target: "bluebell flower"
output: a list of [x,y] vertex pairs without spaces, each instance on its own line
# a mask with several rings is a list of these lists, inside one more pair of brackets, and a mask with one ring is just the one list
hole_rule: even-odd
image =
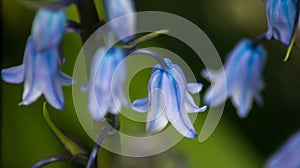
[[298,132],[288,139],[286,143],[273,155],[269,158],[266,164],[266,168],[299,168],[300,166],[300,158],[299,160],[300,152],[300,131],[298,131]]
[[187,83],[185,76],[181,69],[178,65],[172,63],[169,59],[165,59],[166,62],[169,68],[164,70],[160,65],[156,65],[153,70],[148,86],[148,98],[138,99],[133,102],[132,107],[135,110],[139,112],[148,112],[147,117],[146,131],[151,134],[159,132],[167,125],[169,120],[175,128],[184,136],[190,138],[195,138],[197,134],[188,116],[188,112],[202,112],[206,110],[206,106],[198,107],[195,103],[190,93],[194,94],[200,92],[202,88],[202,84],[198,83]]
[[[106,14],[108,21],[112,21],[112,20],[125,15],[129,15],[122,20],[118,20],[118,22],[112,22],[110,23],[110,27],[115,34],[118,38],[120,40],[123,42],[129,42],[134,36],[136,29],[136,16],[134,15],[135,11],[135,9],[134,4],[132,0],[104,0],[104,3]],[[133,36],[128,36],[128,35],[132,35]]]
[[113,114],[117,114],[120,112],[122,105],[128,105],[128,101],[124,94],[123,89],[123,85],[125,81],[126,75],[126,67],[123,63],[120,64],[123,59],[125,55],[122,49],[117,47],[115,47],[106,52],[106,48],[102,48],[98,49],[94,55],[90,71],[89,82],[86,86],[83,87],[83,90],[88,90],[89,92],[88,103],[87,107],[92,116],[94,120],[100,120],[104,118],[108,112]]
[[[246,117],[248,113],[252,106],[253,96],[258,104],[263,104],[263,100],[261,97],[259,92],[263,89],[264,83],[261,74],[265,63],[266,55],[265,51],[261,45],[253,45],[252,40],[245,39],[240,42],[231,53],[230,53],[225,65],[225,74],[226,78],[225,82],[224,79],[219,77],[224,72],[220,71],[216,71],[208,70],[212,73],[208,75],[208,71],[203,71],[203,76],[212,81],[212,87],[209,88],[205,96],[205,102],[209,104],[212,102],[211,106],[217,106],[226,101],[227,98],[232,98],[233,105],[237,108],[239,117]],[[219,96],[224,94],[226,91],[226,96]]]
[[21,105],[28,105],[35,101],[43,94],[48,102],[54,107],[58,109],[64,109],[64,101],[63,94],[61,86],[67,86],[72,84],[73,82],[72,78],[60,71],[60,68],[63,62],[60,52],[58,48],[53,48],[40,52],[37,49],[32,37],[29,37],[27,41],[25,52],[23,60],[23,64],[18,66],[2,70],[1,74],[3,80],[7,82],[16,84],[24,82],[24,88]]
[[64,109],[64,100],[61,86],[66,86],[70,85],[74,82],[72,78],[60,71],[60,67],[63,65],[63,60],[60,49],[60,45],[62,37],[65,31],[66,23],[66,17],[63,10],[50,10],[41,8],[37,13],[33,22],[31,34],[27,41],[22,65],[2,70],[1,74],[4,81],[11,83],[20,83],[24,82],[24,88],[21,105],[29,105],[35,101],[43,94],[48,102],[54,107],[58,109]]
[[299,12],[299,0],[264,0],[266,3],[266,8],[268,23],[268,31],[266,34],[266,38],[271,40],[272,36],[276,39],[281,41],[284,45],[288,46],[291,42],[293,36],[296,30],[298,22]]
[[40,51],[51,48],[56,47],[61,43],[61,40],[66,28],[66,16],[63,10],[62,9],[58,10],[42,9],[44,8],[40,9],[39,9],[34,19],[31,32],[32,37],[38,51]]

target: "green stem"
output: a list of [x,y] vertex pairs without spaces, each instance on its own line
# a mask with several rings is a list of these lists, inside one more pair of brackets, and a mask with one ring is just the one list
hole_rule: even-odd
[[47,165],[51,163],[66,161],[70,161],[83,165],[85,165],[87,161],[79,155],[78,156],[66,155],[62,155],[58,156],[54,156],[46,158],[38,162],[34,165],[33,164],[32,168],[40,168]]
[[100,20],[98,17],[97,11],[93,0],[79,0],[76,6],[79,14],[81,27],[81,35],[82,41],[84,44],[87,40],[93,33],[97,28],[97,26],[100,22]]

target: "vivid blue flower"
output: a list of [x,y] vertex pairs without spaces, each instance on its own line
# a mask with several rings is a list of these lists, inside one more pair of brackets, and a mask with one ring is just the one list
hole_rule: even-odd
[[117,37],[123,42],[128,42],[135,36],[131,36],[127,37],[129,35],[133,35],[135,34],[136,26],[136,19],[135,15],[133,15],[135,12],[134,4],[132,0],[104,0],[104,2],[106,14],[108,21],[111,21],[116,18],[126,15],[129,15],[123,19],[118,21],[119,22],[112,22],[110,23],[110,27]]
[[83,90],[89,90],[89,94],[88,103],[87,107],[92,116],[94,120],[99,120],[103,119],[108,112],[114,114],[118,114],[121,109],[122,105],[128,105],[128,101],[124,94],[123,89],[123,85],[125,81],[126,73],[126,66],[121,62],[125,56],[123,50],[117,47],[115,47],[106,52],[106,48],[101,48],[97,50],[93,58],[90,72],[89,81],[87,85],[83,87]]
[[284,45],[288,46],[291,42],[293,36],[296,30],[298,22],[299,12],[299,0],[264,0],[266,3],[266,8],[268,23],[268,31],[266,34],[266,38],[271,40],[272,36],[276,39],[281,41]]
[[275,154],[268,159],[266,166],[266,168],[299,168],[300,166],[300,142],[300,131],[299,131],[291,137],[287,141]]
[[[213,87],[209,88],[205,96],[205,102],[209,104],[212,102],[211,106],[217,106],[226,101],[227,98],[231,98],[234,105],[238,110],[238,115],[241,117],[246,117],[252,105],[253,96],[258,104],[263,104],[263,101],[261,97],[259,91],[263,88],[264,84],[261,74],[265,63],[266,55],[265,51],[261,45],[253,45],[252,40],[244,39],[236,46],[234,50],[230,53],[225,65],[225,74],[226,78],[225,82],[224,79],[219,77],[224,73],[220,71],[216,71],[208,70],[212,73],[208,75],[208,71],[203,71],[203,76],[211,80]],[[224,94],[226,91],[226,97],[220,95]]]
[[148,133],[152,133],[151,134],[159,132],[167,125],[169,120],[175,128],[184,136],[190,138],[195,138],[197,134],[188,116],[188,112],[202,112],[206,110],[206,106],[198,107],[195,103],[190,93],[194,94],[200,92],[202,88],[202,84],[198,83],[189,83],[188,85],[186,79],[181,69],[178,65],[172,63],[169,59],[164,59],[169,67],[168,69],[162,69],[161,65],[156,65],[153,70],[148,86],[148,98],[138,99],[133,102],[132,107],[135,111],[144,112],[148,111],[146,128]]
[[36,45],[32,37],[29,37],[27,41],[25,52],[23,60],[23,64],[18,66],[2,70],[1,74],[3,80],[9,83],[14,83],[16,84],[24,82],[24,88],[21,105],[28,105],[35,101],[43,94],[49,103],[54,107],[58,109],[64,109],[64,101],[63,94],[61,86],[67,86],[72,84],[73,82],[72,78],[60,71],[60,68],[63,62],[60,52],[58,48],[53,48],[41,52],[37,50]]
[[39,9],[34,19],[31,32],[32,37],[38,51],[40,51],[58,46],[61,42],[61,40],[66,28],[66,16],[63,10],[62,9],[58,10],[42,9],[44,8],[40,9]]

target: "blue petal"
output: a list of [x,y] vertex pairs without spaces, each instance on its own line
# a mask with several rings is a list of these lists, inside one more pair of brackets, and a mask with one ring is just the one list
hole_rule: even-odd
[[[136,26],[136,17],[134,14],[135,11],[133,1],[131,0],[104,0],[106,14],[110,23],[109,25],[113,31],[120,40],[124,42],[128,42],[135,36],[129,36],[128,38],[128,35],[133,35],[135,34]],[[112,21],[117,18],[126,15],[128,15],[127,16],[121,19]]]
[[183,89],[186,84],[183,87],[182,80],[178,75],[179,79],[175,78],[169,74],[165,73],[163,79],[163,85],[162,89],[165,93],[167,97],[166,99],[167,101],[165,110],[168,119],[176,129],[179,132],[184,136],[190,138],[194,138],[198,135],[197,134],[188,116],[183,107],[183,99],[185,96],[185,90]]
[[88,109],[90,113],[91,113],[94,120],[100,120],[104,118],[112,102],[111,99],[111,84],[110,86],[112,70],[111,69],[112,65],[111,64],[112,60],[108,58],[110,57],[109,56],[105,56],[105,50],[104,48],[100,48],[95,54],[93,58],[90,74],[89,84],[89,90]]
[[21,65],[17,66],[5,69],[2,70],[1,73],[2,78],[5,82],[18,84],[19,83],[23,82],[24,80],[24,65]]
[[125,106],[129,106],[130,104],[127,98],[124,93],[123,87],[126,79],[126,75],[127,71],[126,63],[124,60],[125,55],[123,49],[116,47],[114,48],[114,52],[115,64],[116,65],[115,70],[113,75],[112,88],[113,95],[112,95],[114,99],[119,99],[120,103]]
[[189,92],[193,94],[199,93],[202,89],[203,88],[203,84],[199,83],[188,83],[187,86]]
[[271,1],[267,1],[266,9],[268,21],[268,31],[266,34],[266,38],[269,39],[273,36],[275,39],[279,40],[284,44],[287,46],[290,44],[291,40],[296,28],[298,21],[299,14],[298,3],[300,3],[296,0],[269,0]]
[[37,85],[37,79],[38,81],[36,74],[37,70],[36,65],[36,54],[34,46],[31,37],[29,37],[27,41],[26,47],[23,60],[24,70],[25,70],[24,75],[24,89],[22,97],[22,101],[21,104],[26,105],[28,105],[35,101],[36,101],[37,98],[42,94]]
[[272,156],[268,159],[266,166],[266,168],[280,168],[284,167],[289,168],[299,168],[300,166],[300,162],[299,158],[300,152],[300,133],[298,130],[298,132],[288,139],[288,141]]
[[[153,88],[149,94],[150,96],[151,103],[149,111],[147,116],[147,120],[146,129],[148,133],[152,134],[160,132],[167,124],[168,122],[168,120],[165,114],[166,98],[166,97],[162,88]],[[163,76],[160,74],[159,73],[158,78],[159,81],[162,85],[161,77]]]
[[[96,97],[96,91],[91,89],[90,89],[88,101],[88,103],[87,107],[90,113],[91,113],[94,120],[98,121],[104,118],[107,113],[108,107],[109,98],[103,97],[105,100],[97,98],[98,95],[99,97],[99,93]],[[101,102],[103,102],[107,103],[100,106],[102,107],[99,107]],[[94,90],[94,87],[90,87],[93,88]],[[100,101],[101,100],[103,101]]]
[[131,106],[133,110],[140,112],[147,112],[149,109],[149,105],[148,98],[144,98],[142,99],[138,99],[133,102]]
[[193,98],[187,91],[186,93],[186,97],[184,105],[185,109],[188,113],[199,112],[204,112],[207,108],[207,106],[198,107],[195,103]]
[[[226,79],[222,76],[221,72],[209,70],[207,71],[205,71],[201,74],[208,74],[209,71],[210,73],[210,77],[212,85],[208,89],[206,92],[204,99],[205,103],[209,104],[212,106],[217,106],[223,103],[227,98],[228,93],[226,89]],[[210,72],[211,71],[213,72]]]
[[119,96],[114,97],[116,98],[111,98],[111,102],[109,107],[108,110],[109,112],[115,115],[119,114],[121,110],[122,104],[121,100],[117,97]]
[[73,78],[66,74],[62,72],[59,72],[59,76],[60,84],[63,86],[69,86],[73,84],[74,84],[75,80],[74,82]]
[[[88,87],[89,91],[88,110],[92,115],[95,120],[99,120],[103,118],[109,110],[113,114],[117,114],[120,112],[122,105],[129,105],[128,101],[124,94],[123,89],[123,85],[125,81],[126,73],[126,68],[123,64],[118,67],[120,63],[124,57],[124,51],[120,48],[111,48],[107,53],[105,48],[99,48],[96,52],[93,59],[91,67],[90,76]],[[118,71],[115,70],[119,67]]]
[[152,134],[157,133],[163,129],[166,125],[168,121],[165,116],[166,96],[164,92],[164,90],[162,90],[162,78],[165,71],[159,69],[153,73],[150,79],[148,87],[148,93],[150,102],[148,106],[148,110],[149,110],[147,117],[146,129],[148,133]]
[[58,64],[60,57],[59,53],[57,49],[53,49],[41,53],[37,53],[36,60],[36,69],[39,69],[34,72],[38,75],[37,84],[39,89],[44,95],[46,99],[54,108],[59,109],[63,109],[64,107],[64,101],[63,92],[61,86],[59,72],[59,64]]
[[253,60],[249,59],[249,57],[251,58],[253,53],[249,53],[244,55],[243,54],[244,58],[239,64],[239,73],[237,74],[235,82],[236,82],[231,94],[232,95],[233,103],[238,110],[238,115],[242,118],[246,117],[252,105],[252,101],[253,93],[251,89],[250,81],[251,79],[251,73],[253,69]]
[[[212,106],[217,106],[224,102],[225,102],[229,95],[231,95],[233,91],[237,90],[236,86],[240,86],[240,82],[238,81],[241,81],[240,76],[243,77],[243,72],[242,72],[244,64],[240,63],[247,58],[246,56],[250,54],[252,45],[251,41],[243,38],[228,56],[228,58],[226,61],[225,68],[225,72],[226,78],[225,80],[222,76],[222,72],[220,71],[209,70],[211,76],[210,77],[212,81],[212,85],[208,90],[205,96],[205,101],[206,103],[211,105]],[[208,75],[207,70],[202,73],[206,76]]]
[[166,126],[168,122],[168,120],[165,113],[163,112],[159,113],[157,116],[153,116],[152,113],[149,112],[147,116],[147,120],[148,122],[146,124],[146,129],[147,133],[152,134],[156,134],[163,130]]
[[236,83],[235,88],[234,88],[232,93],[233,101],[234,105],[238,108],[238,113],[240,117],[244,117],[249,113],[247,112],[251,109],[253,96],[257,93],[257,89],[259,89],[261,82],[261,73],[264,62],[263,61],[265,56],[265,52],[261,46],[257,46],[257,47],[252,49],[251,51],[244,54],[244,59],[242,59],[239,66],[240,66],[238,75],[236,78]]
[[32,29],[31,33],[34,41],[37,46],[37,49],[40,51],[47,49],[49,49],[55,46],[59,45],[60,42],[65,30],[66,22],[66,16],[63,10],[53,10],[45,9],[41,8],[37,13],[33,22]]

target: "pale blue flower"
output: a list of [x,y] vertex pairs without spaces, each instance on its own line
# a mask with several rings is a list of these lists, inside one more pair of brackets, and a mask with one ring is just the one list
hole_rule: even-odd
[[53,48],[41,52],[37,51],[36,46],[32,38],[30,36],[27,41],[25,52],[23,60],[23,64],[18,66],[2,70],[1,74],[3,80],[9,83],[14,83],[16,84],[24,82],[24,88],[21,105],[28,105],[35,101],[43,94],[48,102],[54,107],[58,109],[64,109],[64,101],[63,94],[61,86],[67,86],[72,84],[73,82],[72,78],[60,71],[60,67],[63,61],[58,48]]
[[125,56],[123,50],[117,47],[115,47],[106,52],[106,48],[102,48],[98,49],[94,55],[90,71],[89,82],[86,86],[83,87],[83,90],[89,90],[88,104],[87,106],[88,110],[91,114],[94,120],[99,120],[103,119],[108,112],[113,114],[117,114],[120,112],[122,105],[128,105],[128,101],[124,94],[123,89],[123,85],[125,81],[126,75],[126,66],[121,62]]
[[60,71],[60,68],[63,62],[60,49],[60,45],[62,37],[65,31],[66,23],[66,17],[63,10],[52,10],[41,8],[37,13],[33,22],[31,36],[28,38],[25,51],[22,65],[2,70],[1,74],[4,81],[11,83],[20,83],[24,82],[24,88],[21,105],[29,105],[35,101],[43,94],[49,103],[54,107],[58,109],[64,109],[64,100],[61,86],[71,85],[73,82],[72,78]]
[[[205,96],[205,102],[209,104],[213,101],[215,103],[210,106],[217,106],[226,101],[227,98],[232,98],[233,105],[237,108],[239,117],[246,117],[248,113],[252,106],[253,96],[258,104],[263,104],[263,101],[261,97],[259,91],[263,88],[264,84],[261,74],[265,63],[266,55],[265,51],[261,45],[253,45],[252,40],[245,39],[240,42],[231,53],[230,53],[225,65],[225,70],[226,80],[220,77],[223,72],[217,71],[209,70],[210,73],[208,77],[208,71],[204,71],[203,75],[209,80],[211,80],[213,87],[209,88]],[[224,94],[226,91],[226,97],[220,95]]]
[[186,79],[181,69],[178,65],[172,63],[169,59],[165,59],[166,62],[169,68],[164,70],[160,65],[156,65],[153,70],[148,86],[148,98],[138,99],[133,102],[132,107],[135,111],[144,112],[148,111],[146,128],[147,132],[151,134],[159,132],[167,125],[169,120],[175,128],[184,136],[190,138],[195,138],[197,134],[188,116],[188,112],[202,112],[206,110],[206,106],[198,107],[195,103],[190,93],[194,94],[200,92],[202,88],[202,84],[198,83],[189,83],[188,85]]
[[266,166],[266,168],[299,168],[300,166],[300,133],[298,130],[298,132],[288,139],[286,143],[272,156],[268,160]]
[[42,9],[44,8],[40,9],[39,9],[34,19],[31,32],[32,37],[36,47],[38,51],[40,51],[51,48],[56,47],[61,43],[61,40],[66,28],[66,16],[63,10],[62,9],[58,10]]
[[[134,15],[135,11],[134,4],[132,0],[104,0],[104,2],[106,14],[108,21],[111,21],[119,17],[127,15],[127,17],[125,17],[121,20],[111,22],[109,25],[112,30],[119,39],[123,42],[129,42],[134,36],[136,29],[136,16]],[[127,38],[128,35],[133,35],[128,37]]]
[[288,46],[291,42],[293,36],[297,27],[299,14],[299,0],[264,0],[266,3],[266,8],[268,23],[268,31],[266,34],[266,38],[271,40],[272,36],[276,39],[281,41],[284,45]]

